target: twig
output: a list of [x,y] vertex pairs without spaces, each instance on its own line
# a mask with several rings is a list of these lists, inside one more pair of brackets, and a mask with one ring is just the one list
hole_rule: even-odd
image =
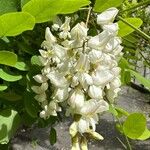
[[89,20],[91,13],[92,7],[89,7],[89,9],[86,21],[86,28],[88,25]]

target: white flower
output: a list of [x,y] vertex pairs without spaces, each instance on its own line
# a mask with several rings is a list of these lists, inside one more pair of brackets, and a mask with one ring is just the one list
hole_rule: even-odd
[[53,50],[56,56],[61,60],[63,60],[67,58],[67,52],[66,54],[67,48],[64,47],[60,45],[56,44],[57,45],[53,46]]
[[90,62],[93,63],[97,63],[101,61],[102,59],[102,52],[94,49],[92,49],[89,53],[88,55],[89,57]]
[[103,90],[101,87],[93,85],[92,84],[89,88],[88,93],[89,96],[94,99],[101,99],[103,95],[101,94],[103,94],[102,90]]
[[78,110],[84,105],[85,97],[83,93],[80,89],[74,89],[76,90],[72,91],[70,98],[68,100],[68,104],[74,109]]
[[89,127],[92,126],[92,130],[95,131],[96,127],[96,123],[97,124],[99,119],[97,113],[101,113],[105,111],[109,110],[109,106],[108,103],[103,100],[98,101],[94,99],[90,99],[92,100],[85,101],[84,105],[83,106],[80,110],[80,114],[82,115],[81,119],[78,122],[78,130],[80,133],[89,132],[87,131],[91,128]]
[[107,84],[112,80],[114,76],[113,75],[110,71],[111,70],[101,70],[103,71],[98,70],[94,72],[93,71],[92,76],[94,85],[101,86],[103,86]]
[[69,95],[68,88],[62,88],[64,89],[59,88],[56,90],[55,97],[57,100],[58,98],[58,102],[61,102],[67,99]]
[[87,29],[85,24],[82,22],[83,23],[79,23],[73,28],[72,29],[70,33],[71,34],[71,38],[75,40],[79,40],[86,39],[87,35],[87,33],[88,29]]
[[106,25],[103,26],[103,30],[105,30],[113,34],[114,35],[116,35],[118,31],[119,27],[118,28],[118,23],[114,23]]
[[48,89],[48,83],[42,83],[42,85],[40,86],[32,86],[31,88],[36,94],[40,94],[44,92]]
[[56,43],[57,40],[56,39],[51,32],[49,27],[47,27],[45,33],[45,39],[46,39],[42,44],[41,46],[48,49],[51,49],[51,46]]
[[61,25],[60,30],[67,31],[71,30],[70,29],[70,24],[71,18],[69,17],[65,17],[65,23]]
[[47,77],[46,77],[41,74],[38,74],[33,77],[36,82],[41,83],[46,82],[48,80]]
[[109,52],[113,51],[114,49],[118,49],[117,48],[121,43],[121,41],[119,37],[114,37],[116,38],[111,38],[107,44],[104,50],[104,51],[108,53]]
[[56,31],[58,31],[59,27],[60,28],[58,24],[54,24],[52,25],[52,29],[54,29]]
[[43,102],[47,100],[46,99],[47,97],[45,92],[44,92],[40,94],[35,96],[34,98],[39,102]]
[[80,111],[80,115],[81,114],[86,117],[89,117],[94,115],[98,113],[101,113],[105,111],[109,110],[109,106],[107,102],[103,100],[99,100],[91,99],[87,101],[86,100],[83,106]]
[[88,46],[92,48],[93,49],[102,50],[104,46],[105,46],[112,36],[112,34],[105,30],[104,31],[100,33],[100,34],[90,38],[88,42]]
[[60,74],[59,72],[54,71],[52,72],[51,72],[46,75],[50,80],[52,84],[59,88],[63,88],[69,85],[68,84],[68,83],[65,77]]
[[76,65],[75,68],[76,71],[85,72],[83,71],[88,71],[90,67],[88,56],[85,54],[81,54],[79,59],[78,60]]
[[70,26],[70,22],[71,18],[69,17],[65,17],[65,23],[61,25],[60,30],[62,30],[62,32],[60,32],[59,37],[63,39],[66,39],[68,36],[70,39],[70,32],[69,34]]
[[111,8],[110,8],[103,12],[97,16],[97,24],[102,25],[108,24],[113,22],[115,18],[118,13],[118,9],[113,7]]

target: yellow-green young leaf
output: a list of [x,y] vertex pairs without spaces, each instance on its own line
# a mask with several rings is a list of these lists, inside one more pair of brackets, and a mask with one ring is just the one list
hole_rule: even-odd
[[134,71],[129,69],[128,71],[132,74],[131,75],[135,76],[135,77],[140,83],[144,85],[144,87],[148,88],[150,91],[150,79],[147,79],[143,77],[143,76],[138,73]]
[[18,0],[0,0],[0,15],[5,13],[17,11],[17,8],[19,4],[18,5]]
[[[119,30],[118,34],[120,37],[124,37],[124,36],[128,35],[134,31],[134,29],[120,20],[119,22],[118,20]],[[138,28],[142,25],[143,21],[139,18],[124,18],[124,20],[131,24],[135,27]]]
[[144,115],[140,113],[132,113],[134,114],[130,114],[125,121],[123,125],[123,130],[125,135],[132,139],[136,139],[140,137],[144,132],[146,128],[146,119]]
[[15,66],[15,65],[17,61],[17,55],[15,53],[7,51],[0,51],[0,64],[11,66]]
[[8,87],[8,86],[4,84],[0,84],[0,91],[3,91],[7,89]]
[[79,10],[80,7],[85,6],[90,4],[90,1],[88,0],[57,0],[31,0],[23,6],[22,10],[29,13],[36,18],[36,23],[38,23],[45,22],[51,20],[58,14],[67,14],[72,13],[78,10]]
[[6,72],[2,69],[0,69],[0,78],[6,81],[13,82],[17,81],[23,78],[22,77],[21,75],[12,75]]
[[145,140],[149,138],[150,138],[150,131],[146,128],[142,135],[139,137],[138,136],[138,140]]
[[17,62],[15,66],[13,66],[19,70],[23,71],[27,71],[29,69],[27,65],[23,62]]
[[29,13],[23,12],[15,12],[13,13],[8,13],[1,16],[0,17],[0,35],[1,37],[6,36],[15,36],[20,34],[24,31],[28,30],[32,30],[35,24],[35,18],[31,15]]
[[9,140],[14,134],[19,126],[21,121],[20,122],[20,117],[16,111],[8,109],[4,110],[3,109],[0,113],[0,143],[2,144],[6,144],[10,141]]
[[124,0],[96,0],[94,7],[94,11],[99,12],[103,11],[111,7],[116,7],[120,6],[123,1]]
[[21,7],[23,7],[26,3],[30,1],[31,0],[21,0]]

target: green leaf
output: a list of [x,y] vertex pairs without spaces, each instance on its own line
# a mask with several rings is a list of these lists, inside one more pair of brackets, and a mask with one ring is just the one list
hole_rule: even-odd
[[[72,13],[78,10],[79,10],[80,7],[85,6],[90,4],[90,1],[88,0],[57,0],[32,0],[28,2],[28,3],[23,6],[22,10],[25,12],[27,12],[34,16],[36,20],[36,23],[40,23],[52,20],[57,14],[67,14]],[[61,3],[61,7],[60,5]]]
[[31,62],[32,65],[42,66],[42,63],[40,61],[38,56],[34,55],[33,57],[32,55]]
[[0,35],[1,37],[6,36],[15,36],[22,33],[24,31],[28,30],[32,30],[35,24],[35,20],[33,16],[25,12],[16,12],[12,13],[8,13],[1,16],[0,17]]
[[[134,31],[134,29],[120,20],[119,22],[118,20],[119,30],[118,35],[121,37],[123,37],[128,35]],[[124,20],[131,24],[137,28],[138,28],[142,25],[143,21],[139,18],[124,18]]]
[[135,77],[140,83],[144,85],[144,87],[148,88],[150,91],[150,79],[147,79],[143,77],[143,76],[138,73],[134,71],[129,69],[128,71],[132,74],[131,75],[135,76]]
[[0,69],[0,78],[6,81],[12,82],[17,81],[23,78],[22,77],[21,75],[13,75],[9,74],[2,69]]
[[22,7],[31,0],[21,0],[21,7]]
[[16,64],[17,60],[17,55],[15,53],[7,51],[0,51],[0,64],[11,66],[14,66]]
[[38,116],[39,108],[37,108],[38,103],[37,102],[34,98],[33,94],[29,92],[26,92],[24,95],[24,105],[27,113],[33,118],[37,118]]
[[20,117],[16,111],[8,109],[1,111],[0,114],[0,121],[1,119],[0,124],[0,143],[2,144],[6,144],[8,143],[10,138],[13,136],[20,124]]
[[8,93],[4,92],[0,92],[0,98],[5,99],[3,100],[13,101],[17,101],[21,99],[23,97],[13,92],[6,92]]
[[13,66],[19,70],[23,71],[27,71],[29,69],[27,65],[23,62],[17,62],[15,66]]
[[1,15],[5,13],[17,11],[18,1],[19,0],[0,0],[0,15]]
[[50,132],[50,137],[49,137],[51,145],[54,145],[56,143],[57,139],[57,135],[56,131],[52,126]]
[[111,7],[117,7],[121,5],[123,1],[124,0],[104,0],[106,1],[102,0],[96,0],[94,7],[94,11],[99,12],[103,11]]
[[140,140],[145,140],[149,138],[150,138],[150,131],[146,128],[142,135],[136,139]]
[[146,119],[144,115],[140,113],[132,113],[134,114],[130,114],[125,121],[123,125],[123,130],[125,135],[132,139],[136,139],[140,137],[143,133],[145,131],[146,125]]
[[129,116],[129,113],[125,110],[117,106],[115,108],[116,112],[117,110],[118,116],[118,117],[127,116]]
[[8,86],[4,84],[0,84],[0,91],[3,91],[7,89],[8,87]]
[[119,62],[119,66],[121,69],[121,80],[122,84],[126,84],[125,85],[129,83],[131,80],[131,76],[129,71],[127,70],[131,68],[130,67],[128,61],[123,57],[122,57]]

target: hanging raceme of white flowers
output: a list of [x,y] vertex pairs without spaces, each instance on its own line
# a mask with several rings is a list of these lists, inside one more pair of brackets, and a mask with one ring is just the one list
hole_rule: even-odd
[[[108,110],[109,106],[108,102],[113,103],[117,95],[120,90],[121,83],[119,78],[120,70],[118,66],[118,60],[121,54],[121,50],[124,48],[120,45],[122,40],[117,36],[118,30],[118,24],[113,22],[118,12],[117,8],[111,8],[97,15],[97,24],[100,25],[103,31],[98,33],[98,35],[94,36],[88,35],[88,29],[84,22],[78,23],[71,29],[70,24],[71,18],[67,17],[65,19],[65,23],[61,25],[55,24],[52,26],[52,30],[54,30],[57,35],[53,35],[49,27],[46,27],[45,40],[42,44],[42,49],[39,50],[41,56],[39,56],[40,60],[43,65],[43,69],[41,70],[41,74],[34,76],[35,81],[41,84],[40,86],[33,86],[32,89],[36,94],[35,98],[41,105],[43,109],[40,113],[40,117],[46,119],[51,116],[57,116],[57,112],[61,111],[61,107],[62,102],[65,103],[66,115],[72,115],[75,119],[75,120],[70,127],[70,133],[72,137],[73,141],[73,149],[77,150],[81,148],[79,147],[86,146],[86,139],[83,135],[87,133],[94,137],[100,139],[104,138],[95,132],[96,128],[96,124],[98,123],[99,119],[98,115]],[[50,87],[54,91],[51,97],[47,97],[48,87]],[[78,136],[76,136],[80,134],[83,140]]]

